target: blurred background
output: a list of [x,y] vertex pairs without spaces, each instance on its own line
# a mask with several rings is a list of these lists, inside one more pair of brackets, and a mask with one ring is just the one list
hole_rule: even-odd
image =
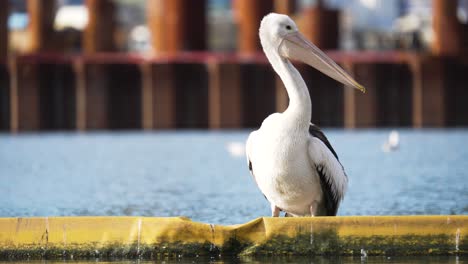
[[0,194],[0,216],[111,215],[168,216],[184,215],[199,221],[227,224],[244,222],[270,213],[268,204],[249,175],[244,155],[244,143],[253,127],[259,127],[266,115],[286,109],[288,102],[286,91],[264,56],[258,38],[259,22],[270,11],[288,14],[296,21],[301,31],[367,88],[366,94],[345,87],[308,66],[296,64],[309,88],[313,104],[312,121],[324,128],[350,179],[349,191],[339,211],[343,215],[468,214],[468,131],[468,0],[123,0],[1,0],[0,5]]
[[257,34],[261,17],[270,12],[284,13],[293,17],[304,34],[352,74],[369,90],[364,96],[349,89],[342,89],[341,85],[308,67],[298,66],[308,84],[313,100],[313,122],[326,127],[439,127],[468,125],[468,93],[464,75],[468,70],[467,62],[468,32],[468,0],[249,0],[25,0],[11,0],[0,3],[0,131],[124,129],[225,128],[257,127],[269,113],[285,110],[288,100],[284,90],[262,53]]

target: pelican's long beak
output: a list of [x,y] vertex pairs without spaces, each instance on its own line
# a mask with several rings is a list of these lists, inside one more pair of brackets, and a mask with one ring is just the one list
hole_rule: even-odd
[[366,89],[358,83],[329,57],[317,47],[306,39],[302,34],[298,32],[288,34],[284,37],[282,42],[279,47],[279,51],[281,55],[287,57],[287,58],[301,61],[315,68],[328,76],[345,85],[358,89],[364,93]]

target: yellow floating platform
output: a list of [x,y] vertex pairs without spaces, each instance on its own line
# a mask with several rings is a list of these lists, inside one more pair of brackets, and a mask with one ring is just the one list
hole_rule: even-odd
[[140,258],[151,259],[162,256],[261,255],[360,255],[364,252],[369,255],[468,255],[468,216],[364,216],[358,217],[276,218],[259,218],[242,225],[224,226],[194,222],[187,218],[127,217],[53,217],[31,218],[0,218],[0,259],[8,259],[45,258],[52,259],[75,258]]

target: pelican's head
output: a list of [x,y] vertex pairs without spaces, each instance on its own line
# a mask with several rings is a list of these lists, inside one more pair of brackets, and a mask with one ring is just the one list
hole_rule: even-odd
[[356,88],[365,93],[365,88],[357,82],[330,58],[317,47],[305,38],[299,31],[297,26],[292,19],[285,15],[270,13],[262,19],[259,32],[261,43],[265,52],[274,51],[278,53],[282,57],[286,59],[291,59],[301,61],[315,68],[330,77],[348,86]]

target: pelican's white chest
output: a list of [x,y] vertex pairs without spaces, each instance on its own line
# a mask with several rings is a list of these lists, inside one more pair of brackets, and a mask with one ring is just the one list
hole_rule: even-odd
[[301,130],[293,127],[289,128],[283,121],[281,114],[274,114],[266,119],[256,134],[255,141],[255,150],[250,158],[252,162],[254,174],[259,187],[269,201],[273,203],[283,210],[300,215],[308,213],[310,205],[312,201],[320,201],[322,196],[319,177],[316,172],[312,167],[308,155],[308,144],[309,136],[308,131]]

